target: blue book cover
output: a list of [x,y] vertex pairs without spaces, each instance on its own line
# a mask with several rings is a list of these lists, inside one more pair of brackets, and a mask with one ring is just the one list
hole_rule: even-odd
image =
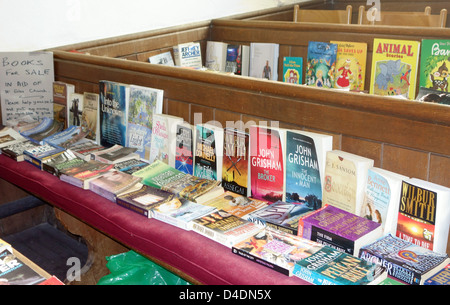
[[116,144],[126,146],[127,127],[129,86],[124,84],[110,81],[99,81],[100,101],[100,144],[106,147],[110,147]]
[[308,45],[307,63],[305,80],[305,84],[309,86],[321,87],[326,88],[331,88],[333,87],[336,64],[337,48],[337,44],[330,43],[324,42],[310,41]]
[[189,125],[177,124],[176,140],[175,163],[175,168],[178,170],[188,174],[193,175],[193,149],[194,145],[193,136],[193,129]]
[[68,147],[84,138],[86,136],[86,132],[82,132],[81,126],[79,126],[73,125],[61,131],[43,139],[43,143],[47,143],[49,144],[67,149]]

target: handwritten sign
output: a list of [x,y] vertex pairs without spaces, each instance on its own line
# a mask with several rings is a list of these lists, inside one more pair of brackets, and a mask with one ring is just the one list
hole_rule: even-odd
[[2,116],[2,120],[3,124],[11,120],[16,120],[24,115],[28,115],[39,121],[46,117],[53,118],[53,95],[52,86],[54,79],[53,52],[0,52],[0,93]]

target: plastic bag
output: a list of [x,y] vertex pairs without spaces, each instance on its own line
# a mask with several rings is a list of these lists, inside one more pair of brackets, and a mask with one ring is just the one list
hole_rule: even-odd
[[101,278],[97,284],[100,285],[189,285],[191,284],[139,254],[133,251],[123,253],[107,257],[106,256],[107,263],[106,265],[111,273]]

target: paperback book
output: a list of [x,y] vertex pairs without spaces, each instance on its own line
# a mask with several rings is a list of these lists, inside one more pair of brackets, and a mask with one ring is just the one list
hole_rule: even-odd
[[165,185],[178,180],[188,174],[186,174],[174,168],[159,160],[157,160],[149,165],[133,173],[133,175],[137,176],[142,178],[142,183],[146,185],[154,187],[160,189]]
[[96,143],[100,143],[100,121],[99,98],[99,94],[88,92],[84,92],[83,96],[84,102],[82,117],[81,122],[81,126],[84,133],[86,133],[86,138],[90,139],[96,142]]
[[67,149],[69,149],[74,152],[75,155],[80,158],[87,161],[92,159],[91,158],[91,153],[101,150],[106,149],[105,147],[99,144],[98,144],[92,140],[85,138],[84,138],[79,141],[67,147]]
[[439,185],[423,180],[415,178],[402,181],[399,204],[396,236],[420,246],[439,253],[446,253],[449,234],[450,212],[450,188]]
[[58,177],[60,176],[62,170],[77,166],[85,162],[87,162],[78,157],[70,150],[66,150],[61,153],[57,155],[46,160],[42,164],[42,170],[50,173]]
[[429,278],[424,282],[424,285],[450,285],[450,264],[447,264],[445,267],[440,270],[435,274]]
[[39,283],[45,281],[45,277],[41,275],[19,258],[9,249],[5,249],[0,252],[0,282],[4,285],[34,285]]
[[173,167],[175,166],[175,151],[176,139],[177,125],[183,122],[183,120],[181,117],[173,116],[165,114],[161,114],[153,113],[153,119],[151,141],[150,155],[149,162],[152,163],[157,160],[159,160]]
[[431,88],[420,87],[419,90],[416,100],[421,102],[434,103],[446,105],[450,105],[450,93],[448,92],[438,91]]
[[205,66],[208,69],[215,71],[224,72],[225,70],[225,65],[227,57],[227,44],[223,42],[216,41],[212,41],[208,40],[206,43],[206,47]]
[[247,196],[249,192],[250,179],[249,166],[249,134],[234,128],[224,128],[224,141],[223,150],[222,173],[222,185],[224,189],[244,196]]
[[279,48],[279,44],[273,43],[256,43],[252,42],[250,45],[250,61],[249,76],[262,79],[273,80],[278,81],[278,68]]
[[175,66],[172,55],[170,51],[168,51],[156,55],[150,56],[149,59],[148,59],[150,63],[155,64],[170,66]]
[[361,248],[359,253],[359,257],[364,260],[385,267],[389,276],[412,285],[420,285],[425,283],[425,281],[450,263],[450,260],[447,254],[442,254],[435,252],[399,238],[390,234],[380,238],[374,242]]
[[385,268],[373,263],[369,263],[352,255],[342,252],[327,246],[323,247],[308,257],[302,260],[296,262],[293,272],[294,275],[315,285],[377,285],[388,277]]
[[226,59],[225,68],[225,72],[232,73],[236,75],[249,76],[250,47],[248,45],[234,44],[228,44],[227,47]]
[[43,139],[47,137],[51,136],[63,130],[63,123],[57,121],[52,119],[44,118],[36,127],[26,131],[27,132],[20,133],[27,139],[38,144],[43,144]]
[[298,226],[298,235],[311,240],[317,242],[346,253],[357,256],[361,247],[372,242],[381,237],[383,232],[380,224],[376,222],[367,219],[342,210],[333,206],[326,205],[322,208],[300,218]]
[[189,42],[187,43],[178,44],[173,47],[174,59],[176,66],[189,68],[200,69],[202,68],[202,57],[200,43],[198,42]]
[[35,148],[39,146],[39,144],[37,144],[28,140],[27,140],[20,142],[3,147],[1,149],[2,154],[18,162],[20,162],[24,161],[24,151],[27,150]]
[[299,219],[303,216],[311,212],[311,209],[305,204],[297,204],[278,201],[249,214],[246,219],[253,222],[258,225],[264,227],[271,227],[277,230],[285,232],[294,235],[299,235]]
[[283,130],[275,128],[271,128],[259,126],[250,126],[250,165],[251,187],[251,197],[257,199],[270,202],[275,202],[283,199],[284,179],[284,140]]
[[335,74],[333,77],[334,84],[333,88],[360,92],[364,91],[364,85],[366,68],[367,52],[367,43],[344,41],[331,41],[331,43],[337,44],[337,50]]
[[309,86],[324,88],[332,88],[334,85],[334,78],[336,67],[337,44],[324,42],[313,41],[309,41],[308,46],[306,68],[305,84]]
[[194,169],[193,165],[194,163],[194,148],[195,138],[194,126],[186,122],[182,122],[177,124],[176,138],[175,155],[175,168],[187,174],[193,175]]
[[55,81],[53,84],[53,119],[58,121],[64,124],[64,129],[68,128],[67,106],[69,102],[70,95],[75,92],[75,85],[59,81]]
[[60,147],[66,149],[76,143],[85,138],[86,134],[87,133],[83,132],[81,126],[72,125],[65,129],[50,136],[43,139],[43,143],[50,144],[50,145]]
[[373,45],[371,76],[369,93],[384,96],[390,96],[407,99],[415,99],[415,94],[419,61],[420,43],[416,41],[389,39],[379,39],[375,38]]
[[283,60],[283,82],[295,84],[302,84],[303,72],[302,73],[303,67],[303,58],[301,57],[284,57]]
[[114,169],[131,175],[135,172],[140,170],[149,165],[150,164],[146,161],[141,159],[131,159],[123,161],[114,163]]
[[319,244],[297,236],[269,228],[266,228],[250,237],[232,246],[232,252],[249,260],[257,263],[288,276],[292,276],[292,272],[294,268],[295,263],[308,257],[323,247]]
[[116,144],[111,147],[100,150],[95,151],[91,153],[91,159],[106,163],[113,164],[132,159],[139,159],[139,155],[136,152],[136,148],[126,147]]
[[327,204],[332,205],[356,215],[360,214],[362,204],[364,196],[365,185],[367,181],[368,169],[373,167],[374,161],[371,159],[339,150],[327,151],[327,156],[325,168],[325,178],[323,190],[323,204]]
[[202,217],[192,220],[192,230],[229,248],[242,240],[254,235],[262,229],[255,224],[234,215],[228,213],[222,210],[218,210]]
[[89,161],[86,161],[78,166],[68,168],[68,169],[61,170],[60,180],[83,189],[89,189],[89,181],[104,174],[113,169],[114,165],[92,160]]
[[111,81],[101,80],[99,83],[100,131],[100,144],[105,147],[110,147],[116,144],[126,146],[127,132],[127,125],[129,97],[129,85]]
[[81,126],[82,117],[84,105],[84,96],[83,94],[72,92],[69,97],[67,109],[68,127],[73,126]]
[[45,161],[58,155],[64,152],[65,149],[58,147],[53,146],[49,144],[43,144],[45,145],[40,145],[24,150],[23,155],[24,153],[24,160],[32,164],[41,170],[42,170],[42,166]]
[[94,179],[89,181],[89,189],[93,192],[113,202],[116,202],[116,196],[126,191],[132,187],[137,183],[141,181],[141,178],[115,170],[112,170]]
[[133,85],[130,85],[130,97],[128,115],[128,131],[126,145],[127,147],[136,148],[136,152],[142,159],[149,160],[151,147],[153,120],[153,113],[162,114],[162,108],[164,90],[152,88]]
[[0,130],[0,148],[1,148],[14,144],[28,140],[20,134],[20,133],[15,130],[11,128],[8,128],[4,130]]
[[195,126],[196,130],[195,143],[194,166],[194,175],[201,178],[221,181],[222,177],[223,151],[224,136],[223,129],[209,124],[198,124]]

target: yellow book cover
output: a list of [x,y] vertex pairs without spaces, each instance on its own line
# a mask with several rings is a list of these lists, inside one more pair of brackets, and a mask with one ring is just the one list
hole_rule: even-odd
[[334,82],[334,88],[343,89],[353,91],[364,91],[364,83],[366,70],[367,52],[367,44],[359,42],[337,41],[332,41],[330,42],[338,45]]
[[418,41],[399,40],[387,39],[379,39],[375,38],[373,45],[372,67],[370,89],[369,93],[379,95],[392,96],[414,100],[415,96],[420,45]]

